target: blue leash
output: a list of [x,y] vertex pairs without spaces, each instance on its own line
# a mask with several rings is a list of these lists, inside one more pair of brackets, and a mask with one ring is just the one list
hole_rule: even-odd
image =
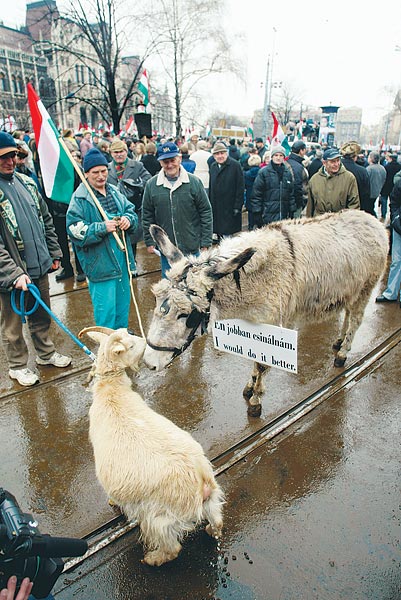
[[26,323],[26,316],[28,316],[35,312],[40,304],[59,326],[64,332],[68,334],[71,338],[89,357],[92,361],[96,361],[96,355],[89,350],[60,320],[51,310],[41,298],[39,289],[33,284],[26,284],[29,291],[35,299],[34,306],[29,311],[25,311],[24,307],[25,305],[25,291],[20,289],[20,305],[18,309],[16,302],[16,294],[18,290],[13,289],[11,295],[11,305],[14,312],[21,316],[22,323]]

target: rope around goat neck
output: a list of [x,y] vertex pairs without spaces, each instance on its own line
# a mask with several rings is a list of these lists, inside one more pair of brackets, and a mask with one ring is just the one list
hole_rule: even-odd
[[128,250],[126,240],[125,231],[121,230],[124,249],[129,277],[131,294],[132,299],[134,304],[139,325],[142,337],[146,340],[146,338],[142,324],[140,313],[133,286],[133,279],[131,270],[129,260]]

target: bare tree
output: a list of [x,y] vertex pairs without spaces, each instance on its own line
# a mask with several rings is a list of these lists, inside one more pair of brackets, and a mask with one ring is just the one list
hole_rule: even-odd
[[176,119],[176,135],[181,136],[185,107],[189,105],[192,99],[199,91],[201,82],[211,74],[229,72],[241,75],[240,62],[235,59],[224,29],[224,0],[220,3],[213,0],[154,0],[148,3],[150,10],[146,14],[144,21],[148,27],[161,33],[157,53],[160,62],[173,90]]
[[276,102],[273,103],[274,107],[274,111],[280,123],[284,125],[290,121],[292,113],[296,108],[300,106],[301,102],[300,96],[292,88],[291,84],[282,81],[280,88],[280,95]]
[[[157,47],[157,36],[152,36],[148,45],[135,60],[124,57],[123,49],[127,48],[127,41],[130,37],[137,38],[129,28],[128,17],[122,15],[122,4],[116,0],[70,0],[58,17],[52,16],[56,30],[71,24],[72,37],[68,38],[61,35],[53,36],[48,42],[51,46],[51,52],[70,57],[69,64],[81,65],[89,74],[90,95],[80,91],[84,86],[70,96],[77,102],[85,103],[94,109],[108,123],[112,122],[114,131],[120,131],[120,123],[126,110],[133,107],[137,101],[137,86],[143,67],[143,63]],[[43,46],[44,41],[42,38],[39,43]]]

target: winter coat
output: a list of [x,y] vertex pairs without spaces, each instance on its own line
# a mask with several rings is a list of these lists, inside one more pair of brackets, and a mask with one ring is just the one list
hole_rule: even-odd
[[[82,183],[73,194],[66,217],[67,232],[73,244],[83,270],[90,282],[100,282],[120,278],[122,274],[120,263],[114,253],[121,250],[114,248],[111,239],[112,233],[107,232],[106,224],[86,186]],[[128,218],[131,224],[130,228],[124,232],[128,234],[133,233],[137,227],[138,219],[135,208],[115,186],[107,184],[107,189],[112,195],[117,207],[117,214]],[[131,269],[135,269],[135,264],[131,244],[127,243],[127,247]]]
[[251,200],[252,192],[255,180],[259,172],[260,168],[259,166],[253,166],[244,172],[245,188],[245,205],[248,211],[251,211]]
[[184,167],[186,171],[192,174],[194,173],[196,167],[196,163],[189,156],[189,154],[182,154],[181,156],[182,160],[181,163],[183,167]]
[[292,169],[294,178],[294,195],[297,208],[303,208],[306,206],[308,198],[308,184],[309,176],[307,171],[303,164],[304,159],[299,155],[293,152],[291,152],[288,158],[287,162]]
[[366,168],[359,165],[351,158],[344,157],[342,160],[344,167],[349,171],[354,174],[357,182],[360,204],[363,207],[368,206],[370,198],[370,186],[369,177]]
[[[131,159],[128,159],[122,176],[119,179],[114,161],[111,162],[108,167],[109,171],[108,182],[116,186],[127,198],[130,202],[134,204],[137,211],[138,212],[141,206],[144,188],[147,182],[151,177],[150,173],[147,171],[142,162]],[[136,187],[131,187],[127,186],[126,190],[120,183],[126,181],[139,185]]]
[[198,150],[191,154],[191,158],[196,164],[194,174],[200,178],[203,184],[205,189],[209,189],[209,167],[208,160],[211,156],[211,153],[205,150]]
[[239,161],[241,156],[239,148],[235,145],[231,145],[231,144],[228,146],[228,150],[229,158]]
[[367,172],[369,177],[370,183],[370,199],[376,199],[379,195],[385,182],[386,178],[386,170],[382,165],[378,164],[370,164],[367,168]]
[[[11,204],[5,194],[0,191],[0,292],[10,292],[13,288],[13,282],[24,273],[28,274],[24,260],[24,246]],[[38,210],[38,218],[42,226],[47,246],[51,259],[60,259],[62,254],[54,227],[52,218],[48,209],[47,205],[39,193],[37,187],[31,178],[21,174],[14,174],[14,177],[20,179],[32,197]]]
[[351,173],[341,164],[338,173],[332,176],[328,175],[323,167],[310,179],[309,184],[307,209],[306,214],[310,217],[329,212],[338,212],[343,209],[360,209],[360,203],[356,177]]
[[145,188],[142,207],[142,222],[145,245],[154,247],[155,243],[149,231],[150,224],[156,224],[163,228],[172,242],[185,254],[193,254],[199,252],[201,247],[209,247],[212,243],[212,212],[210,204],[202,183],[197,176],[189,174],[185,169],[180,168],[179,179],[173,184],[168,181],[162,169],[156,176],[149,180]]
[[213,162],[210,166],[210,174],[209,195],[213,211],[213,232],[219,235],[231,235],[242,230],[242,208],[244,200],[244,176],[239,162],[228,157],[224,163],[220,166],[217,162]]
[[309,179],[319,171],[323,164],[321,159],[315,157],[310,163],[308,167]]
[[152,176],[156,175],[161,169],[161,165],[155,155],[151,154],[146,154],[142,156],[141,161],[143,164],[145,168],[150,174]]
[[401,164],[393,160],[385,166],[386,174],[386,179],[381,191],[381,195],[387,197],[390,195],[394,186],[394,178],[395,174],[401,170]]
[[256,214],[261,213],[263,224],[267,224],[276,221],[292,217],[296,209],[294,193],[294,179],[290,167],[283,163],[284,169],[281,181],[278,173],[271,162],[265,167],[260,170],[255,180],[251,200],[252,213]]

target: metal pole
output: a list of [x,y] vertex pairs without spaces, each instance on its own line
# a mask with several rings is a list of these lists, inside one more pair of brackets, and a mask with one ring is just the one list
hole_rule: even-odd
[[269,56],[267,62],[267,67],[265,83],[265,91],[264,104],[263,119],[263,123],[262,136],[265,141],[267,137],[267,133],[268,113],[270,108],[269,103],[269,80],[270,60]]

